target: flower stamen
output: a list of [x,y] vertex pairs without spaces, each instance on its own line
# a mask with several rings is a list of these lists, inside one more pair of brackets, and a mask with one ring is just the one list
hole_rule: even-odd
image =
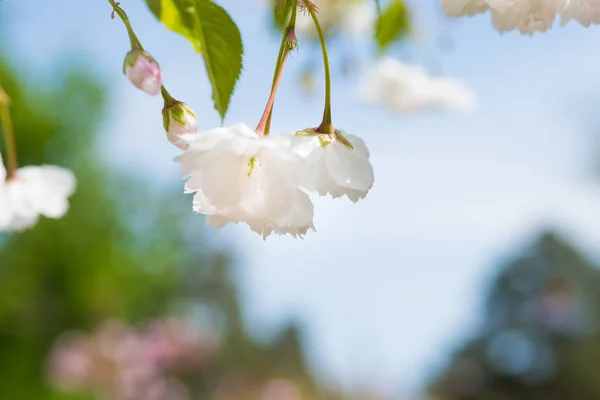
[[248,177],[250,177],[253,171],[255,166],[256,159],[255,157],[251,157],[248,163],[249,168],[249,172],[247,174]]

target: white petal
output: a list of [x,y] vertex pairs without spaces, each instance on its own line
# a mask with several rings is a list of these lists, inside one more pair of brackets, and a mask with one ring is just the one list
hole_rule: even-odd
[[207,215],[206,220],[206,225],[210,225],[211,226],[215,229],[219,229],[225,226],[231,222],[231,221],[224,217],[216,215]]
[[189,188],[194,189],[200,188],[204,194],[212,203],[217,204],[221,207],[231,207],[238,204],[246,198],[252,196],[257,187],[257,183],[256,176],[251,171],[250,158],[234,155],[225,155],[208,153],[203,154],[197,169],[191,177],[187,184]]
[[335,142],[326,149],[325,154],[325,161],[332,178],[337,185],[354,190],[365,191],[370,190],[374,183],[373,169],[368,159],[368,152],[366,156],[364,152],[358,149],[365,146],[363,142],[362,147],[357,140],[354,138],[357,143],[357,150],[352,150],[347,147],[338,141]]
[[17,173],[17,177],[7,182],[5,188],[8,200],[14,216],[21,216],[28,219],[37,216],[39,212],[32,203],[32,198],[36,195],[35,191],[38,189],[28,181],[21,179]]
[[295,137],[293,143],[294,151],[309,164],[309,165],[322,160],[324,156],[324,151],[319,140],[317,136],[311,136],[309,137]]
[[8,227],[8,231],[14,231],[19,232],[30,228],[36,225],[39,219],[38,215],[26,215],[28,216],[20,215],[14,215]]
[[351,200],[355,202],[365,197],[374,184],[374,178],[373,169],[369,161],[370,153],[364,141],[356,136],[342,133],[347,140],[355,147],[351,149],[336,139],[323,149],[318,138],[313,136],[309,137],[298,137],[294,149],[304,157],[312,184],[303,187],[315,191],[322,195],[330,194],[334,199],[345,195]]
[[301,228],[312,225],[314,213],[314,207],[312,202],[307,194],[297,188],[297,190],[289,191],[281,196],[272,196],[268,198],[267,208],[271,215],[275,226],[283,228]]

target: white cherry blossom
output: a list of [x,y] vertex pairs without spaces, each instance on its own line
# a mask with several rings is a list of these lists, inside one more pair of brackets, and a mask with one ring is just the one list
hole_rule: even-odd
[[71,171],[60,167],[48,165],[38,166],[29,166],[18,169],[13,176],[6,178],[6,171],[0,159],[0,179],[3,183],[0,187],[0,231],[20,231],[31,227],[36,224],[40,216],[57,219],[65,215],[69,207],[68,199],[74,192],[76,185],[76,180]]
[[491,12],[493,26],[500,32],[516,30],[524,34],[532,35],[535,32],[543,32],[551,28],[557,15],[563,12],[567,0],[441,0],[442,7],[447,15],[451,17],[470,16],[487,11]]
[[495,28],[501,32],[518,29],[520,33],[531,35],[536,31],[543,32],[551,28],[558,12],[562,11],[562,5],[564,8],[564,0],[486,0],[490,6],[492,15],[492,21]]
[[373,186],[374,182],[373,168],[369,160],[370,153],[364,141],[359,137],[336,130],[334,134],[316,134],[312,132],[298,132],[292,140],[294,150],[304,159],[311,174],[313,184],[311,188],[323,196],[330,194],[334,199],[346,195],[351,201],[356,202],[365,197]]
[[300,236],[306,234],[309,229],[313,229],[313,205],[307,194],[300,189],[309,185],[307,172],[302,160],[280,137],[260,136],[244,124],[239,124],[228,127],[218,128],[197,134],[181,135],[181,138],[190,146],[175,160],[181,163],[181,178],[189,178],[186,184],[186,192],[194,193],[193,208],[195,212],[207,215],[207,223],[219,228],[229,223],[246,223],[254,231],[260,234],[265,238],[273,233]]

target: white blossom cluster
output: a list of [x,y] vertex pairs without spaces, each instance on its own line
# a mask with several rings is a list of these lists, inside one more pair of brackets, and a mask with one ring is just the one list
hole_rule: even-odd
[[259,134],[244,124],[213,129],[205,132],[184,134],[179,136],[186,146],[183,154],[175,158],[181,165],[181,176],[188,179],[185,185],[185,192],[194,193],[193,211],[207,216],[206,223],[218,228],[231,223],[247,223],[252,230],[266,238],[273,233],[281,235],[288,234],[301,238],[310,229],[315,230],[313,222],[314,206],[306,191],[312,191],[335,198],[346,196],[354,203],[365,197],[374,184],[373,169],[369,161],[370,153],[362,139],[339,131],[323,134],[311,129],[292,134],[272,136]]
[[[169,141],[184,152],[175,159],[181,164],[181,177],[186,180],[185,192],[193,194],[193,211],[206,215],[206,223],[218,228],[233,223],[244,223],[264,238],[274,234],[301,237],[314,227],[314,205],[308,193],[313,192],[334,198],[346,197],[353,202],[363,199],[373,187],[374,179],[369,150],[362,139],[333,128],[329,111],[320,127],[305,129],[295,133],[272,136],[264,133],[264,125],[254,130],[243,124],[198,132],[196,114],[183,103],[171,97],[163,84],[162,72],[156,60],[143,49],[122,9],[112,0],[114,10],[127,26],[132,47],[124,59],[123,71],[135,87],[153,96],[161,93],[165,102],[163,110],[163,125]],[[472,110],[478,101],[473,91],[457,79],[429,75],[424,69],[389,57],[378,60],[367,74],[360,87],[360,97],[364,102],[382,105],[398,113],[411,113],[427,109]],[[66,169],[48,165],[17,168],[15,149],[8,152],[12,164],[7,172],[0,156],[0,231],[20,231],[34,226],[41,216],[60,219],[69,209],[68,200],[75,190],[76,182],[74,175]],[[500,32],[516,30],[528,35],[550,29],[558,17],[564,26],[573,19],[585,27],[600,23],[600,0],[439,0],[444,11],[450,17],[471,16],[489,11],[494,27]],[[315,0],[315,4],[300,1],[300,5],[314,12],[319,11],[320,24],[325,32],[335,31],[353,37],[373,36],[376,17],[374,4],[366,0]],[[297,16],[295,30],[302,34],[321,38],[325,65],[328,66],[323,34],[318,34],[311,16],[301,12]],[[297,45],[294,31],[290,25],[285,43],[293,48]],[[275,91],[273,87],[266,113],[272,109]],[[330,89],[329,71],[326,67],[326,90]],[[12,132],[2,129],[7,141],[11,139]],[[331,107],[327,91],[326,112]],[[9,103],[3,95],[5,108]]]
[[20,231],[30,228],[36,224],[40,216],[52,218],[61,218],[67,211],[69,207],[68,198],[73,194],[76,184],[76,180],[72,172],[63,168],[49,165],[39,166],[29,166],[18,169],[9,177],[0,157],[0,231]]
[[441,4],[446,14],[451,17],[470,16],[489,11],[492,17],[493,26],[500,32],[517,30],[521,33],[531,35],[537,31],[543,32],[551,28],[556,18],[560,17],[563,26],[572,20],[578,21],[581,25],[588,27],[592,24],[600,24],[600,0],[441,0]]

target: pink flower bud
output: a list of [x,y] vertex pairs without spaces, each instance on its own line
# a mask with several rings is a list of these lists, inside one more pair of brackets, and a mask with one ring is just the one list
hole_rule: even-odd
[[195,113],[182,102],[177,101],[171,105],[165,105],[162,112],[163,114],[163,125],[169,141],[178,147],[184,150],[189,146],[180,139],[179,135],[197,132],[197,122]]
[[156,62],[147,52],[136,49],[127,53],[124,63],[124,72],[127,76],[134,86],[151,95],[157,95],[160,91],[162,84],[162,72],[157,62]]

